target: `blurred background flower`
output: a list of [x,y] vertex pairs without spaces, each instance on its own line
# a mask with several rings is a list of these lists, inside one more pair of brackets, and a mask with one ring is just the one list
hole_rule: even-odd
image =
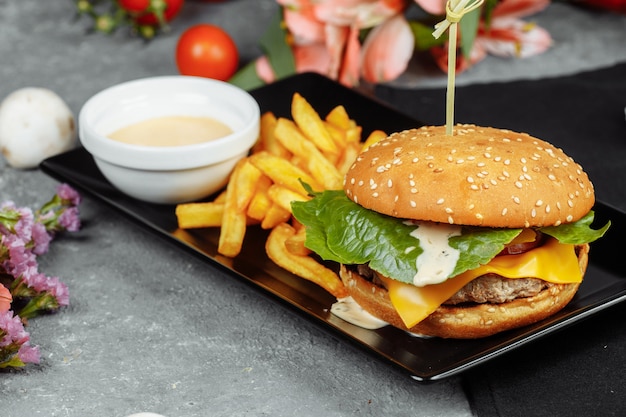
[[[357,86],[362,80],[372,84],[392,81],[405,72],[416,51],[427,51],[442,71],[447,71],[447,34],[436,40],[432,35],[434,24],[445,18],[445,0],[276,0],[281,6],[281,17],[274,23],[277,27],[268,30],[283,30],[286,47],[290,50],[292,61],[273,59],[272,55],[282,45],[262,43],[266,54],[254,62],[255,75],[265,83],[270,83],[287,73],[310,71],[318,72],[349,86]],[[481,8],[463,18],[459,26],[457,72],[462,72],[491,54],[503,57],[523,58],[544,52],[551,46],[552,40],[548,32],[536,25],[520,19],[540,12],[549,5],[550,0],[486,0]],[[286,56],[283,50],[279,55]],[[284,69],[291,65],[291,70]]]

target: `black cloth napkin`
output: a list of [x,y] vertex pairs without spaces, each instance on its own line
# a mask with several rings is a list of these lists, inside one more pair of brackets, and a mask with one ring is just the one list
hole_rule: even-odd
[[[621,303],[573,325],[469,370],[463,374],[462,380],[474,414],[480,417],[505,416],[626,416],[626,303]],[[561,147],[586,169],[595,186],[597,199],[624,210],[626,206],[626,63],[602,69],[563,77],[456,87],[455,120],[460,123],[471,123],[527,132]],[[374,94],[380,99],[427,124],[445,124],[445,89],[405,90],[378,85]],[[623,256],[625,246],[615,247],[615,256]],[[626,263],[623,276],[626,280]]]

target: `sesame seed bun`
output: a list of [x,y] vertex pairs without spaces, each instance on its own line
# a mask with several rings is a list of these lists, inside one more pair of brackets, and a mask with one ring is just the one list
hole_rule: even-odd
[[595,201],[593,185],[579,164],[561,150],[542,140],[526,134],[494,128],[469,125],[456,125],[453,135],[445,135],[445,126],[431,126],[398,132],[371,146],[359,156],[346,175],[344,186],[347,196],[361,206],[381,213],[400,218],[477,226],[519,228],[540,227],[572,222],[578,220],[590,211]]
[[[360,306],[373,315],[395,327],[417,334],[425,336],[461,339],[483,338],[504,331],[536,323],[558,312],[568,304],[577,292],[579,284],[552,284],[535,296],[515,299],[508,302],[497,304],[490,303],[457,305],[442,305],[425,319],[410,329],[406,327],[393,306],[386,289],[376,285],[342,265],[340,271],[340,276],[350,295]],[[583,244],[576,247],[581,272],[584,276],[588,262],[589,244]]]

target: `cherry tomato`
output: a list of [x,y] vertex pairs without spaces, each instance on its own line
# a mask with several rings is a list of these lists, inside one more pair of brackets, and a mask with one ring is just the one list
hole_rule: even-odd
[[236,72],[239,61],[238,47],[228,33],[218,26],[206,24],[200,24],[191,27],[182,33],[178,41],[176,49],[176,62],[179,72],[183,75],[199,76],[226,81]]
[[138,24],[145,25],[155,25],[158,23],[158,19],[151,9],[151,7],[158,7],[159,4],[164,3],[165,7],[163,12],[165,21],[168,22],[172,20],[178,13],[184,4],[184,0],[118,0],[119,6],[128,12]]

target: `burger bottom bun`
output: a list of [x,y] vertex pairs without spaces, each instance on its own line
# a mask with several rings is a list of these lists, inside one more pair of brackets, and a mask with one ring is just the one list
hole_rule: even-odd
[[[501,304],[493,304],[489,303],[464,305],[443,305],[421,322],[411,328],[407,328],[393,306],[386,289],[375,285],[358,274],[348,270],[342,265],[340,271],[341,278],[354,300],[366,311],[393,326],[409,332],[425,336],[462,339],[470,339],[486,337],[504,331],[536,323],[558,312],[568,304],[577,292],[579,284],[552,284],[534,297],[520,298]],[[581,273],[584,275],[587,268],[589,248],[588,244],[576,246]]]

